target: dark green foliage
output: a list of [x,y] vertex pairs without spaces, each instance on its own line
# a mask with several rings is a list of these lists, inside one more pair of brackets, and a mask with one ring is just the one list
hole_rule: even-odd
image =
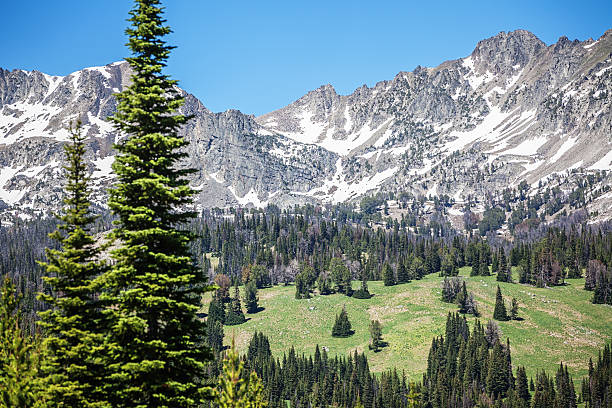
[[252,314],[258,312],[259,308],[258,304],[257,289],[255,282],[249,281],[245,286],[244,302],[247,313]]
[[509,350],[505,350],[498,340],[493,347],[488,366],[486,381],[487,392],[495,398],[504,398],[511,385],[511,372],[508,366],[508,356]]
[[347,337],[351,336],[354,332],[352,331],[352,327],[347,314],[345,307],[343,307],[341,312],[336,316],[334,324],[332,330],[332,337]]
[[[511,370],[509,346],[502,346],[497,340],[490,346],[482,326],[477,319],[472,330],[469,330],[466,319],[457,314],[449,314],[446,326],[445,336],[433,339],[429,354],[427,369],[423,379],[423,406],[429,406],[437,408],[468,406],[475,406],[484,399],[489,402],[484,406],[494,406],[511,391],[514,386],[514,382]],[[487,390],[484,396],[482,390]]]
[[612,266],[607,268],[600,260],[590,260],[586,270],[585,289],[593,291],[593,295],[592,302],[596,304],[612,304]]
[[382,272],[383,282],[385,286],[392,286],[396,284],[395,278],[393,270],[389,264],[385,263],[383,266]]
[[253,280],[255,283],[257,288],[260,289],[271,285],[269,273],[265,266],[258,264],[253,264],[250,269],[250,279],[248,280]]
[[400,261],[399,263],[398,261],[397,272],[397,282],[398,284],[407,283],[411,280],[409,272],[409,266],[407,266],[405,262]]
[[566,366],[561,363],[555,377],[556,388],[555,407],[570,408],[576,408],[577,405],[575,389],[573,381],[570,376]]
[[484,236],[489,231],[495,231],[501,227],[505,220],[505,214],[503,209],[499,208],[489,208],[484,211],[482,220],[478,224],[478,228],[481,235]]
[[369,327],[370,335],[371,336],[370,341],[369,348],[375,352],[381,351],[379,350],[386,345],[382,338],[382,327],[381,323],[377,320],[372,320]]
[[441,270],[440,275],[443,276],[457,276],[458,274],[458,269],[453,256],[450,252],[443,257],[441,265]]
[[354,292],[352,296],[355,298],[360,299],[368,299],[372,297],[371,293],[369,292],[367,282],[367,278],[364,273],[364,276],[362,280],[360,289],[359,289],[355,291]]
[[480,256],[478,251],[474,251],[473,254],[471,262],[472,262],[472,266],[470,274],[470,276],[478,276],[480,273],[480,260],[479,256]]
[[226,317],[225,322],[226,325],[236,325],[244,323],[246,319],[242,310],[238,286],[235,287],[234,295],[231,300],[228,308]]
[[504,282],[511,282],[511,272],[507,264],[506,258],[503,249],[502,249],[498,258],[498,266],[497,281]]
[[517,299],[513,297],[512,300],[510,314],[510,319],[513,320],[518,320],[519,318],[518,314],[519,306]]
[[509,320],[500,287],[498,285],[496,295],[496,301],[493,316],[494,320],[505,321]]
[[109,335],[110,361],[107,367],[113,372],[108,386],[112,391],[114,407],[159,406],[186,406],[198,404],[202,397],[201,383],[205,372],[205,362],[212,357],[209,349],[204,345],[205,337],[204,323],[196,315],[203,293],[209,289],[190,252],[191,234],[184,229],[195,213],[184,210],[191,204],[194,192],[189,186],[186,176],[194,171],[180,164],[186,156],[187,141],[177,134],[179,129],[189,118],[176,112],[184,101],[176,86],[176,82],[162,72],[172,48],[162,39],[172,31],[166,26],[159,0],[137,0],[130,14],[131,27],[126,30],[132,57],[126,59],[133,71],[131,85],[117,96],[117,111],[112,119],[118,132],[125,136],[117,144],[113,169],[117,177],[115,186],[110,192],[108,205],[117,219],[113,236],[119,246],[112,254],[115,262],[105,281],[106,291],[104,299],[114,306],[108,310],[112,330]]
[[376,212],[378,208],[379,207],[383,204],[382,200],[379,199],[375,197],[365,197],[361,200],[360,205],[361,211],[366,214],[372,214]]
[[219,353],[223,348],[223,340],[224,336],[223,327],[223,323],[217,320],[211,320],[210,317],[207,321],[207,344],[215,353]]
[[66,161],[66,178],[64,208],[59,216],[60,223],[57,230],[50,235],[59,245],[59,249],[47,249],[48,262],[42,264],[46,270],[45,281],[52,291],[40,295],[40,299],[47,303],[51,308],[40,313],[41,323],[45,333],[44,345],[46,353],[42,368],[46,381],[45,387],[50,399],[50,404],[62,406],[101,406],[107,402],[103,390],[107,373],[102,351],[107,323],[102,311],[104,305],[96,296],[100,289],[99,275],[105,270],[104,264],[97,260],[99,252],[91,232],[91,226],[95,218],[90,212],[87,165],[84,160],[85,152],[85,139],[81,133],[81,123],[77,122],[75,130],[71,128],[70,142],[64,146]]
[[316,283],[317,281],[317,287],[319,291],[319,294],[323,295],[327,295],[331,293],[332,289],[332,284],[331,279],[327,273],[321,273],[318,277]]
[[424,263],[422,258],[418,256],[417,256],[412,259],[412,261],[410,267],[409,273],[411,277],[415,279],[419,279],[423,277],[425,274],[424,267]]
[[213,294],[211,302],[209,303],[208,316],[207,318],[209,322],[212,321],[217,321],[223,324],[226,318],[225,307],[223,303],[219,298],[216,292]]
[[529,391],[527,379],[526,372],[524,367],[518,367],[516,374],[516,391],[517,397],[524,403],[520,406],[528,406],[531,399],[531,395]]
[[0,406],[5,407],[27,408],[34,407],[38,403],[46,402],[46,397],[38,386],[37,380],[39,355],[33,344],[33,340],[22,331],[21,327],[23,323],[19,307],[20,298],[16,294],[15,287],[7,276],[0,289]]
[[[262,378],[268,395],[269,407],[288,407],[287,401],[291,401],[291,407],[324,407],[333,406],[353,408],[360,402],[366,408],[371,408],[375,406],[393,408],[405,408],[409,406],[404,396],[409,394],[409,389],[405,378],[395,370],[388,371],[376,375],[370,371],[366,355],[355,352],[348,356],[328,356],[326,351],[317,346],[312,356],[297,355],[293,348],[279,358],[275,358],[271,355],[269,345],[265,336],[261,334],[255,334],[249,344],[245,365],[254,370]],[[412,398],[418,398],[421,390],[420,385],[414,384],[412,388]]]
[[349,270],[344,263],[341,258],[333,258],[330,260],[329,269],[331,278],[335,285],[337,293],[342,293],[348,296],[352,295],[351,280],[351,275]]
[[533,396],[532,404],[532,408],[549,408],[555,406],[555,392],[553,380],[544,372],[539,372],[536,376],[535,390]]
[[587,403],[587,407],[609,407],[612,403],[612,353],[610,344],[606,344],[601,352],[600,352],[595,366],[591,360],[589,362],[589,371],[588,378],[583,380],[582,391],[582,400]]
[[459,309],[459,313],[464,314],[471,314],[477,317],[479,314],[477,303],[472,292],[468,292],[466,286],[465,281],[463,281],[461,289],[453,301],[458,305]]
[[300,267],[300,271],[297,275],[295,279],[296,292],[295,299],[305,299],[310,298],[311,291],[313,290],[313,286],[316,280],[315,272],[313,267],[308,264],[303,262]]

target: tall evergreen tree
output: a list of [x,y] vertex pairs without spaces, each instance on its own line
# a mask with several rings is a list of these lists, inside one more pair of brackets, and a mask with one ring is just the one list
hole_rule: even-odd
[[511,270],[507,263],[507,259],[506,259],[504,250],[501,248],[499,258],[499,264],[497,277],[497,281],[506,282],[512,282],[511,274]]
[[375,352],[381,351],[379,350],[384,344],[382,337],[382,327],[381,323],[377,320],[372,320],[369,327],[371,338],[369,348]]
[[212,296],[212,299],[209,305],[207,320],[207,322],[218,321],[223,324],[226,318],[225,307],[223,303],[219,298],[219,297],[215,291]]
[[501,291],[500,287],[498,285],[496,296],[496,301],[493,316],[494,319],[500,321],[504,321],[508,320],[508,317],[505,305]]
[[162,72],[172,48],[163,40],[171,31],[165,22],[159,0],[136,0],[130,17],[131,27],[126,30],[132,57],[126,59],[133,71],[132,84],[117,96],[119,108],[112,119],[116,128],[124,137],[115,146],[117,153],[113,167],[117,177],[116,185],[110,192],[109,207],[118,219],[113,235],[119,247],[112,252],[115,263],[105,282],[108,301],[114,305],[109,311],[112,327],[109,340],[112,360],[108,367],[112,372],[109,383],[113,397],[112,406],[117,407],[171,407],[196,405],[202,398],[201,386],[206,360],[211,358],[210,349],[203,345],[205,338],[204,323],[195,316],[203,293],[209,289],[189,250],[192,237],[185,229],[187,222],[196,214],[185,209],[191,204],[194,193],[185,177],[193,170],[178,166],[186,154],[187,141],[177,134],[179,129],[189,118],[176,112],[184,101],[176,86],[176,82]]
[[245,289],[244,300],[246,309],[249,314],[255,313],[259,310],[257,293],[257,289],[256,285],[254,281],[250,281],[245,285]]
[[393,270],[389,264],[385,263],[383,266],[382,274],[383,278],[384,285],[387,286],[391,286],[396,284],[396,283]]
[[16,289],[11,281],[7,276],[0,290],[0,407],[15,408],[28,408],[40,406],[46,406],[46,398],[41,398],[42,394],[37,385],[38,354],[31,339],[23,331],[19,306],[20,298],[16,296]]
[[348,318],[348,315],[344,306],[343,306],[342,310],[339,315],[336,315],[335,323],[332,329],[332,337],[348,337],[353,334],[352,326]]
[[226,317],[225,324],[228,325],[236,325],[244,323],[246,319],[242,310],[240,299],[239,290],[238,286],[236,284],[235,288],[235,292],[234,296],[231,300]]
[[522,406],[528,406],[529,402],[530,402],[531,396],[529,391],[527,378],[525,368],[521,366],[522,367],[518,367],[516,375],[516,390],[518,398],[523,401],[524,405]]
[[66,162],[65,206],[59,216],[60,226],[49,236],[59,244],[59,249],[47,249],[48,263],[41,263],[46,269],[45,281],[51,289],[51,293],[43,293],[38,296],[51,307],[40,314],[42,326],[45,332],[44,347],[47,355],[44,361],[43,371],[47,382],[45,386],[50,398],[50,405],[57,406],[91,407],[106,406],[107,402],[102,389],[106,372],[102,354],[106,325],[101,303],[97,294],[100,288],[99,276],[104,270],[104,265],[99,259],[99,252],[90,229],[95,218],[90,211],[87,165],[84,159],[86,149],[80,121],[70,131],[70,142],[64,146]]
[[512,298],[510,314],[510,319],[514,320],[518,320],[519,318],[518,314],[519,306],[517,299],[514,297]]
[[398,263],[397,272],[397,283],[405,283],[410,282],[410,279],[409,272],[408,268],[404,262],[400,260]]

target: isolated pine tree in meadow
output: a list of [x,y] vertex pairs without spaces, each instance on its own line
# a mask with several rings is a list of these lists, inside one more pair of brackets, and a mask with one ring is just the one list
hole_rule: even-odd
[[348,337],[353,334],[352,330],[352,326],[348,318],[348,315],[344,306],[339,315],[336,315],[335,323],[332,329],[332,337]]
[[175,407],[196,405],[201,399],[205,362],[211,358],[210,349],[204,345],[205,335],[204,324],[196,315],[203,292],[210,290],[189,251],[191,236],[185,229],[187,223],[195,214],[184,208],[191,204],[194,193],[185,177],[193,171],[179,167],[179,161],[184,158],[187,141],[178,135],[178,130],[189,118],[176,112],[184,101],[173,81],[161,72],[172,48],[162,38],[171,32],[162,16],[163,11],[158,0],[137,0],[131,12],[128,46],[134,56],[126,58],[133,71],[131,86],[117,95],[118,109],[112,120],[123,137],[115,146],[117,153],[113,167],[118,180],[110,192],[109,207],[118,219],[113,235],[118,247],[112,254],[115,264],[105,280],[106,299],[114,306],[108,310],[111,323],[110,344],[109,385],[114,407]]
[[505,305],[501,291],[500,287],[498,285],[496,296],[496,301],[493,316],[494,319],[500,321],[507,321],[508,319],[507,311]]
[[375,352],[381,351],[379,350],[384,344],[382,337],[382,327],[381,323],[377,320],[372,320],[369,327],[371,338],[369,348]]
[[519,318],[518,313],[519,305],[517,299],[513,297],[511,302],[510,319],[514,320],[518,320]]
[[249,281],[245,286],[245,291],[244,300],[246,309],[249,314],[255,313],[259,310],[257,293],[257,289],[256,285],[254,281]]
[[50,235],[59,245],[59,249],[47,249],[48,263],[42,263],[46,270],[45,280],[51,291],[38,297],[51,307],[40,313],[41,323],[45,336],[44,343],[46,354],[42,370],[46,379],[45,389],[49,393],[50,405],[84,407],[106,406],[102,388],[104,384],[105,362],[101,361],[106,324],[102,311],[102,304],[96,295],[100,288],[99,276],[105,269],[103,263],[99,261],[99,251],[90,230],[95,217],[90,212],[87,165],[84,160],[85,150],[84,138],[81,133],[81,123],[77,122],[76,127],[71,129],[70,142],[64,146],[66,159],[66,178],[64,208],[59,216],[60,224],[57,230]]

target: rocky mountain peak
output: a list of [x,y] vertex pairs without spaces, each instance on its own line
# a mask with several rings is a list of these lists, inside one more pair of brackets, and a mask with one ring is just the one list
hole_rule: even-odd
[[516,30],[509,32],[501,32],[497,35],[479,42],[471,55],[478,72],[485,72],[489,71],[495,73],[505,72],[519,67],[523,67],[542,50],[546,48],[546,44],[529,31],[523,30]]

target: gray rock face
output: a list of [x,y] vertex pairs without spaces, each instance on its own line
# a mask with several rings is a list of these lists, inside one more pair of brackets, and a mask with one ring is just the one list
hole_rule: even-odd
[[[530,32],[518,30],[480,41],[471,55],[465,58],[446,62],[435,68],[418,67],[412,72],[401,72],[393,80],[381,82],[372,88],[362,87],[350,95],[337,95],[329,85],[309,93],[291,105],[257,118],[259,124],[296,140],[325,147],[340,154],[342,170],[351,169],[337,177],[337,191],[355,186],[393,191],[408,191],[418,194],[448,194],[460,200],[468,195],[480,195],[518,184],[522,179],[535,184],[555,173],[577,168],[593,171],[610,169],[612,161],[610,92],[612,69],[612,30],[596,41],[570,41],[563,36],[556,44],[547,46]],[[477,181],[465,171],[467,167],[485,178]],[[342,201],[342,196],[330,195],[330,201]],[[378,175],[378,183],[366,183]]]
[[[201,207],[278,204],[283,206],[307,202],[346,202],[378,190],[403,191],[426,195],[447,194],[459,201],[469,196],[483,196],[525,180],[532,184],[545,183],[552,175],[579,168],[586,172],[611,169],[612,163],[612,29],[596,41],[571,41],[563,37],[549,47],[528,31],[518,30],[480,41],[469,57],[445,62],[434,68],[417,67],[413,72],[401,72],[389,81],[381,81],[371,88],[362,86],[349,95],[338,95],[331,85],[320,86],[286,107],[256,118],[233,110],[220,113],[209,112],[196,98],[185,92],[186,102],[181,111],[195,117],[181,131],[189,141],[187,165],[197,169],[191,183],[200,193],[196,203]],[[62,143],[66,140],[68,123],[80,117],[87,135],[96,200],[103,206],[106,188],[112,183],[113,144],[119,136],[105,119],[117,109],[113,94],[129,85],[130,73],[127,63],[116,63],[101,67],[88,68],[63,77],[54,77],[38,72],[0,70],[0,213],[29,216],[60,206],[62,190]]]
[[[12,71],[0,70],[0,198],[3,212],[26,217],[56,209],[61,205],[63,145],[67,137],[69,123],[81,119],[83,123],[83,130],[88,137],[89,157],[94,185],[94,196],[98,204],[105,205],[106,190],[113,180],[111,168],[114,152],[112,146],[119,136],[106,118],[116,111],[116,101],[113,94],[126,87],[130,80],[129,66],[125,63],[115,63],[103,67],[89,68],[64,77],[52,77],[38,72]],[[197,200],[198,207],[263,204],[268,202],[289,203],[297,193],[311,189],[333,172],[336,155],[320,147],[301,144],[264,129],[251,117],[234,110],[221,113],[211,113],[193,96],[184,92],[186,101],[181,111],[195,117],[180,131],[189,141],[187,162],[182,164],[198,169],[192,180],[193,187],[201,191]]]

